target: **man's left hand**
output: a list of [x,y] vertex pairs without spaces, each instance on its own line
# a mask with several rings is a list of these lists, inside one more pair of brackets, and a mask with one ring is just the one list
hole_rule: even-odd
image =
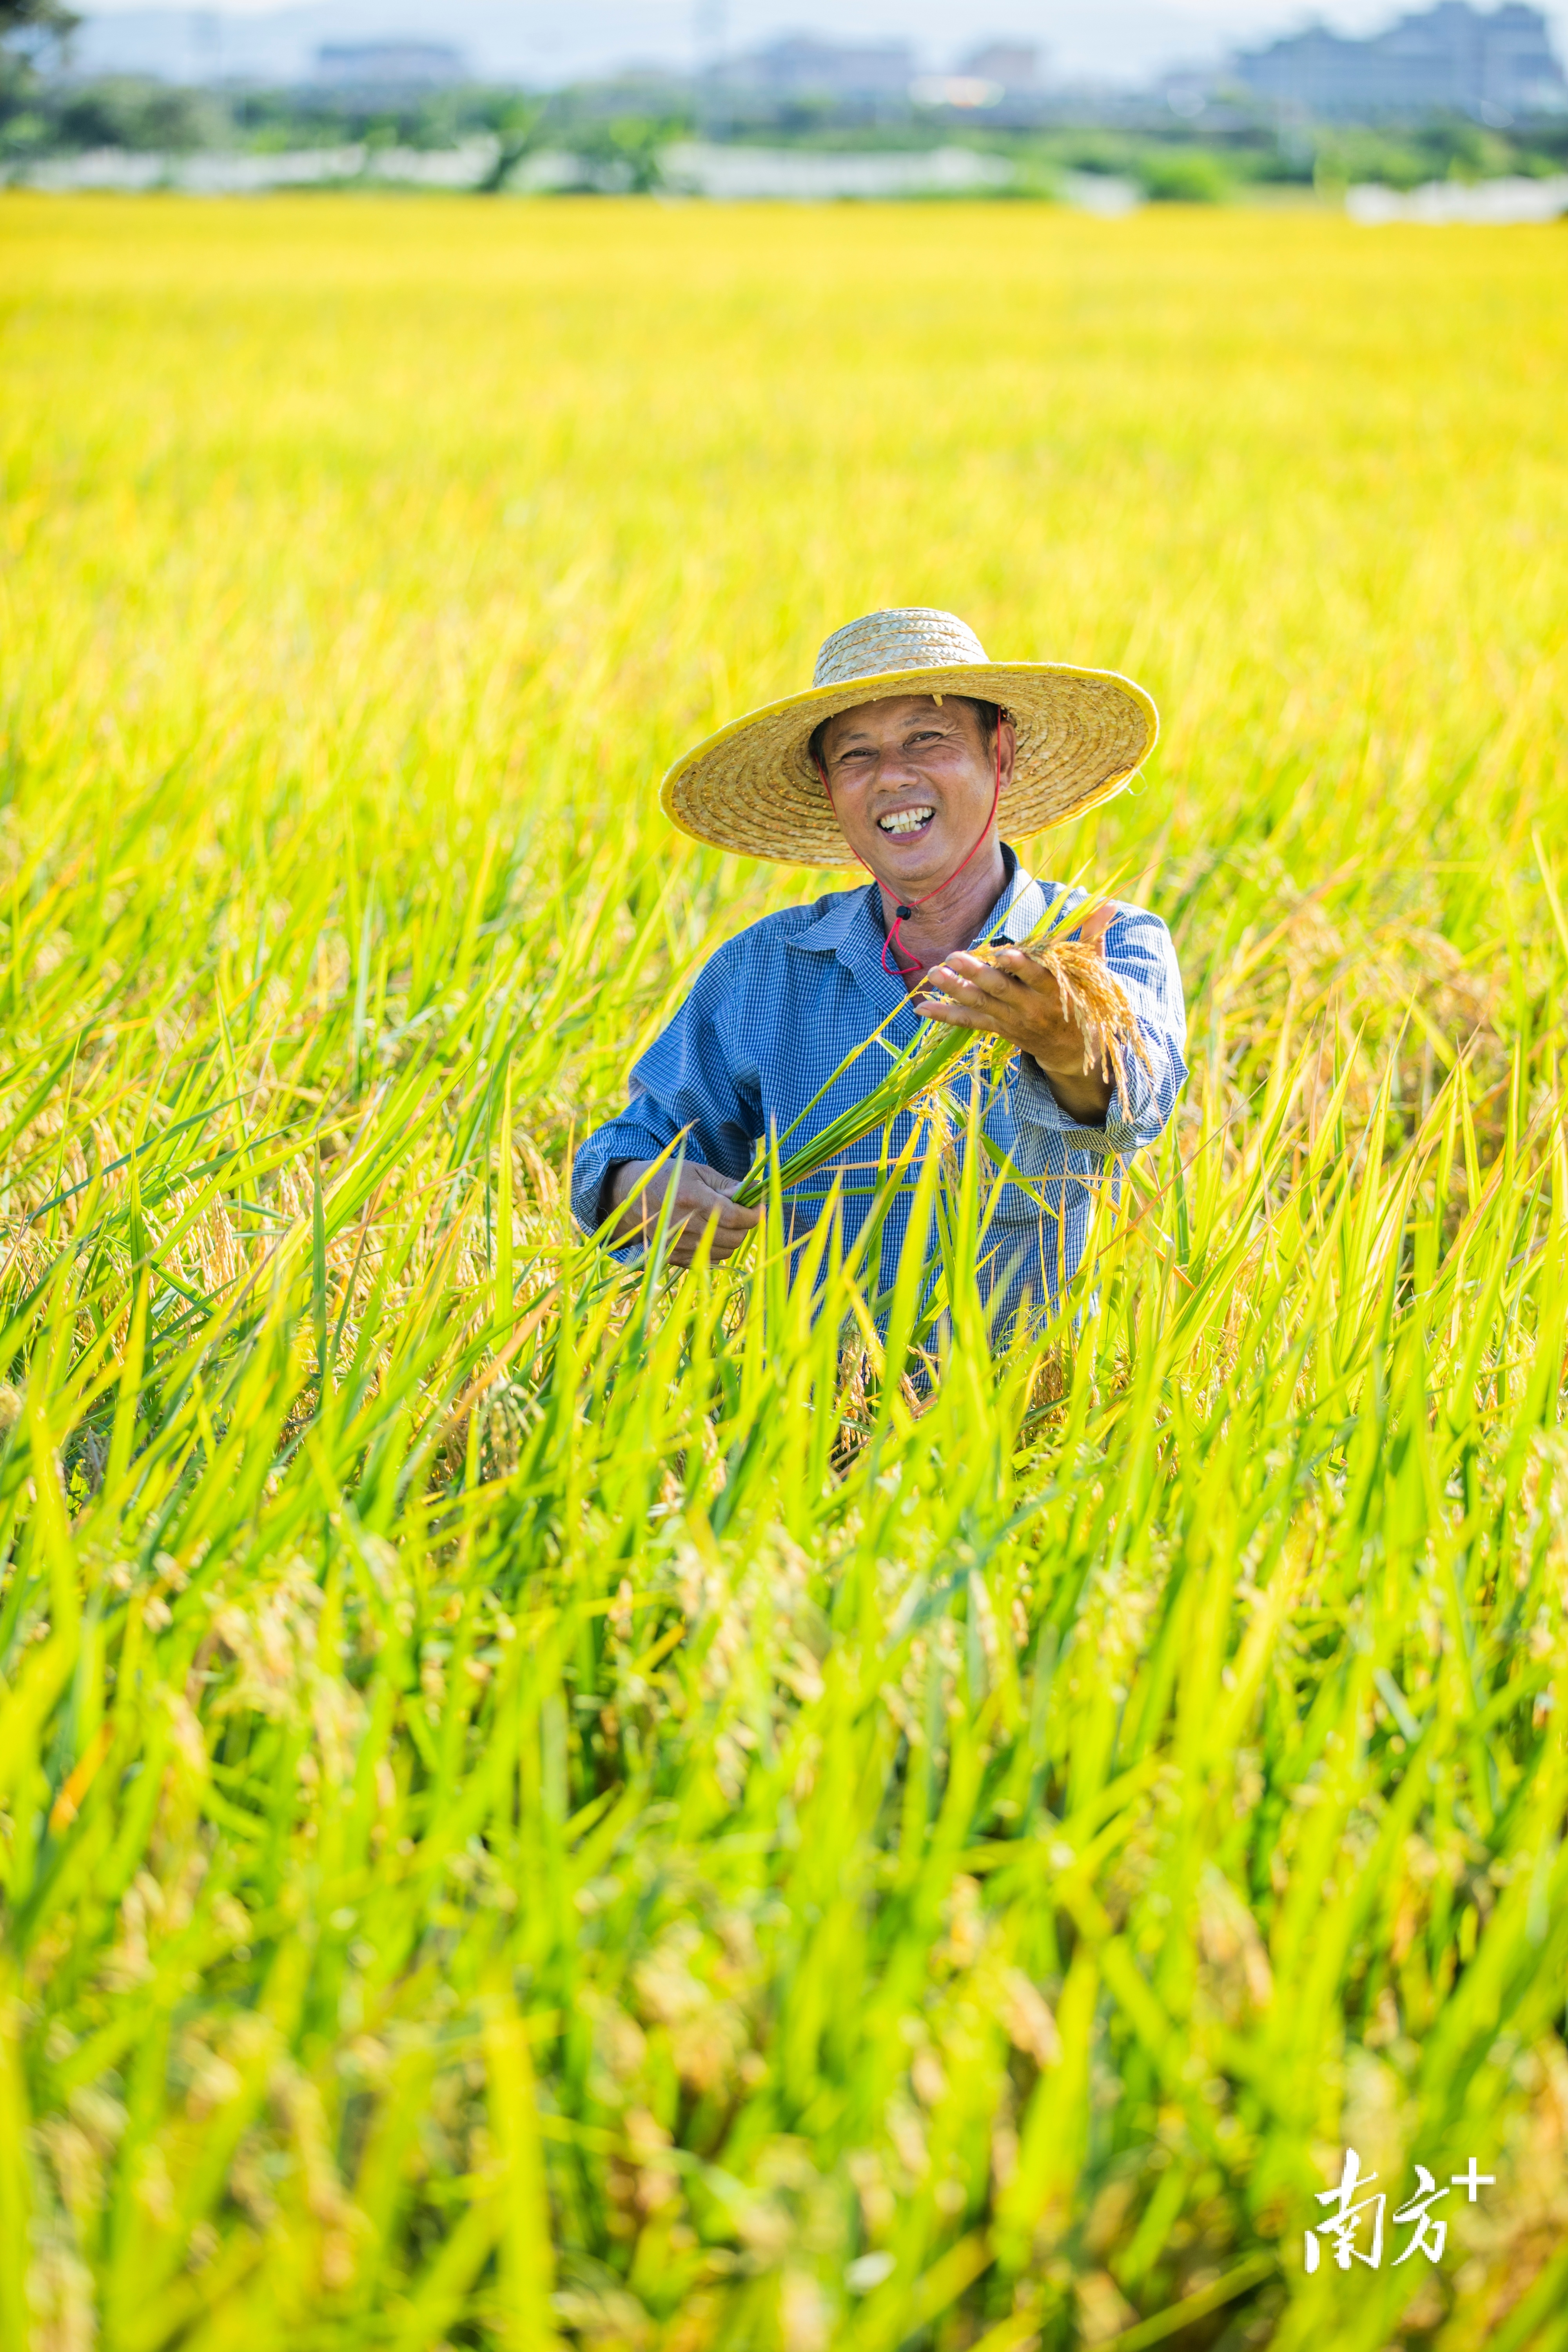
[[[1102,1123],[1111,1097],[1111,1083],[1096,1069],[1084,1071],[1085,1045],[1081,1030],[1065,1011],[1056,979],[1029,955],[1015,946],[994,951],[995,963],[960,950],[927,971],[926,984],[942,992],[945,1003],[923,997],[918,1008],[925,1018],[999,1036],[1028,1055],[1044,1074],[1063,1110],[1090,1125]],[[1075,936],[1104,959],[1103,937],[1115,917],[1115,908],[1103,904],[1088,916]]]

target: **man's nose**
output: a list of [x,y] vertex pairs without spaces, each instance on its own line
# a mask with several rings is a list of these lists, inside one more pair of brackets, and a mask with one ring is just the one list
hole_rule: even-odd
[[900,746],[879,751],[873,782],[886,784],[890,783],[900,786],[916,776],[916,766],[912,757]]

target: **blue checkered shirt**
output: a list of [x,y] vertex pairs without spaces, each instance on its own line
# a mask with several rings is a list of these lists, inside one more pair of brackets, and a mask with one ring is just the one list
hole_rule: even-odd
[[[686,1129],[686,1154],[735,1180],[746,1172],[763,1139],[787,1129],[843,1059],[891,1013],[886,1044],[898,1052],[926,1027],[900,981],[882,968],[885,931],[876,883],[767,916],[717,950],[672,1022],[633,1068],[626,1109],[586,1139],[575,1156],[572,1206],[584,1230],[595,1231],[610,1211],[606,1181],[619,1162],[657,1159]],[[1104,939],[1107,961],[1132,1004],[1152,1069],[1131,1059],[1101,1124],[1087,1124],[1064,1110],[1033,1061],[1017,1054],[995,1084],[960,1076],[953,1092],[964,1103],[972,1083],[984,1085],[985,1133],[1028,1183],[981,1184],[992,1205],[982,1248],[981,1288],[1000,1325],[1022,1307],[1047,1302],[1081,1260],[1093,1196],[1130,1153],[1152,1142],[1169,1118],[1184,1074],[1184,999],[1168,929],[1150,911],[1121,905]],[[975,938],[1020,940],[1034,931],[1053,906],[1083,904],[1086,895],[1031,877],[1005,847],[1007,884]],[[869,1137],[826,1164],[795,1218],[797,1235],[843,1167],[843,1238],[849,1244],[871,1206],[880,1141]],[[864,1095],[889,1066],[874,1045],[826,1092],[785,1148],[795,1150]],[[879,1267],[884,1294],[893,1283],[913,1203],[913,1170],[886,1217]],[[911,1114],[893,1121],[887,1141],[893,1155],[910,1139]],[[639,1242],[614,1253],[635,1263]]]

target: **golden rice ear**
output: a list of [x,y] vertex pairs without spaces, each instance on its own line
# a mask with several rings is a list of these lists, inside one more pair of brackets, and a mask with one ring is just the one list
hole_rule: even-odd
[[[1016,943],[1032,962],[1057,980],[1064,1017],[1075,1024],[1083,1041],[1086,1075],[1098,1062],[1102,1075],[1124,1090],[1129,1055],[1147,1072],[1153,1066],[1122,984],[1107,969],[1101,957],[1077,940],[1051,945],[1028,941]],[[999,949],[993,947],[974,950],[981,960],[995,965]]]

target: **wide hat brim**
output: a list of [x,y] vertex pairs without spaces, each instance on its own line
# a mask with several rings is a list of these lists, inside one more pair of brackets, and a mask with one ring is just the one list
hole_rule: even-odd
[[1000,800],[998,823],[1005,836],[1024,837],[1080,815],[1123,789],[1154,747],[1159,725],[1156,706],[1142,687],[1117,673],[1055,664],[981,662],[902,668],[813,688],[750,712],[706,739],[672,765],[660,786],[661,807],[677,826],[693,838],[741,854],[822,868],[857,863],[836,819],[808,751],[811,735],[826,719],[868,702],[914,694],[962,694],[1005,706],[1016,725],[1014,773]]

